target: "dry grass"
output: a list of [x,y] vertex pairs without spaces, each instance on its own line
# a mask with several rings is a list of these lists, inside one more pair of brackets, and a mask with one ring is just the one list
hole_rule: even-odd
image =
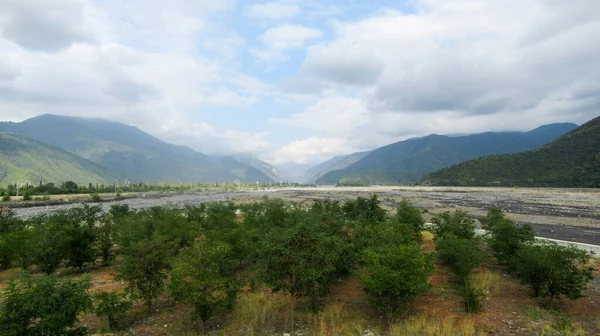
[[364,320],[353,318],[347,306],[340,304],[334,304],[327,307],[321,312],[315,315],[312,319],[311,335],[320,336],[356,335],[363,335],[363,327],[362,327]]
[[265,291],[260,291],[255,293],[247,293],[240,296],[232,313],[233,317],[233,322],[230,328],[233,332],[234,330],[240,332],[245,335],[256,335],[267,326],[273,325],[278,316],[280,310],[285,307],[289,306],[289,301],[282,295]]
[[501,288],[502,278],[499,274],[490,270],[482,270],[474,275],[473,279],[475,287],[481,289],[485,292],[494,294],[495,295],[499,294]]
[[470,336],[482,334],[482,332],[478,332],[473,321],[465,319],[466,320],[459,321],[451,317],[440,319],[439,319],[422,315],[409,317],[406,321],[401,323],[392,325],[389,331],[389,336],[419,335],[417,336]]

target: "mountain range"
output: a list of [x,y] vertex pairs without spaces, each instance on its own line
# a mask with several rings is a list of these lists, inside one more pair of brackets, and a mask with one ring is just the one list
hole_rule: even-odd
[[[218,157],[205,155],[187,147],[170,144],[156,138],[135,127],[107,120],[51,115],[42,115],[19,123],[6,122],[0,123],[0,132],[7,132],[48,144],[79,156],[103,167],[114,175],[122,176],[134,182],[231,182],[237,180],[245,182],[260,182],[267,183],[272,180],[257,169],[230,157]],[[83,178],[80,183],[88,183]]]
[[70,180],[78,181],[82,183],[112,183],[116,178],[121,180],[122,176],[109,171],[105,168],[78,156],[58,148],[38,141],[7,133],[0,133],[0,185],[28,183],[33,184],[40,182],[62,182]]
[[596,188],[600,187],[600,116],[586,123],[580,127],[539,148],[530,151],[507,155],[497,155],[484,157],[460,163],[427,175],[422,179],[421,184],[430,185],[490,186],[556,187],[567,187]]
[[452,165],[467,160],[489,155],[515,153],[529,150],[539,147],[576,128],[577,124],[567,123],[545,125],[528,132],[503,132],[497,133],[491,132],[461,136],[432,135],[400,141],[371,151],[355,162],[341,169],[327,172],[317,179],[317,184],[366,185],[382,184],[387,185],[401,184],[406,185],[415,184],[426,174]]

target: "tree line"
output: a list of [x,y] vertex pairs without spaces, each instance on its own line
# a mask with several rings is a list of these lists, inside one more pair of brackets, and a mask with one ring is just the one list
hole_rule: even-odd
[[[344,274],[356,274],[371,304],[389,317],[401,315],[408,311],[412,302],[430,288],[428,280],[433,273],[436,258],[452,271],[468,312],[481,309],[482,292],[471,284],[472,273],[486,257],[486,246],[538,295],[546,295],[552,299],[560,295],[575,299],[581,296],[591,276],[591,269],[581,267],[589,257],[585,252],[553,245],[533,243],[530,229],[517,227],[496,210],[491,211],[484,223],[491,233],[489,238],[476,237],[474,220],[464,212],[444,213],[434,217],[431,230],[434,234],[437,253],[425,252],[422,246],[423,211],[403,200],[391,216],[382,207],[379,199],[375,195],[343,203],[329,200],[317,200],[307,205],[266,198],[250,204],[214,203],[178,208],[167,206],[134,211],[125,205],[113,205],[107,214],[95,206],[86,206],[26,220],[18,219],[9,211],[2,211],[0,218],[0,266],[4,268],[18,266],[28,271],[38,270],[48,275],[42,278],[25,275],[5,289],[0,307],[0,335],[83,335],[88,331],[76,321],[81,312],[92,312],[105,319],[110,329],[117,330],[123,326],[127,312],[135,301],[143,302],[150,310],[164,294],[193,308],[192,316],[203,330],[213,314],[233,308],[244,286],[254,290],[261,286],[288,293],[292,312],[297,304],[315,311],[319,309],[337,277]],[[90,278],[78,281],[62,280],[54,275],[58,267],[68,267],[80,272],[95,263],[106,265],[116,263],[117,278],[127,284],[125,293],[105,293],[89,296]],[[570,271],[565,274],[554,271],[557,262]],[[525,265],[536,265],[534,274]]]

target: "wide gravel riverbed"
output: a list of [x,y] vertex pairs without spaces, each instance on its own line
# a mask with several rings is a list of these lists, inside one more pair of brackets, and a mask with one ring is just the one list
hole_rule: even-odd
[[[195,205],[205,202],[234,200],[235,201],[255,201],[264,196],[276,197],[299,202],[307,202],[317,199],[333,199],[343,201],[361,196],[366,197],[373,193],[378,194],[384,205],[391,210],[403,199],[407,199],[417,206],[428,210],[427,219],[431,216],[444,211],[465,210],[476,216],[483,216],[492,207],[501,208],[509,218],[519,223],[527,223],[532,225],[537,235],[543,237],[591,244],[600,245],[600,190],[581,189],[511,188],[410,187],[360,187],[350,188],[320,187],[316,188],[277,189],[257,191],[246,191],[186,194],[154,198],[136,198],[112,202],[98,203],[106,212],[112,204],[126,204],[135,209],[172,204],[176,206]],[[19,217],[30,217],[81,206],[81,204],[65,204],[19,209],[14,210]]]

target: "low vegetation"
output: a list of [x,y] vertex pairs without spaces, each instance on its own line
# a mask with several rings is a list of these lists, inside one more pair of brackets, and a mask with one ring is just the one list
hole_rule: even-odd
[[[565,298],[573,301],[583,296],[594,270],[586,264],[591,256],[582,251],[532,241],[529,229],[517,227],[496,210],[491,210],[484,223],[491,233],[488,238],[475,235],[475,222],[467,213],[459,211],[439,214],[433,218],[432,234],[424,234],[423,212],[404,200],[392,216],[387,213],[376,196],[343,203],[327,200],[301,204],[266,198],[259,202],[239,204],[228,202],[178,208],[172,206],[133,210],[123,205],[114,205],[108,213],[102,213],[99,206],[88,206],[25,220],[17,218],[9,211],[0,211],[0,265],[5,269],[20,267],[24,273],[12,272],[0,298],[0,335],[83,335],[89,332],[142,328],[137,320],[177,311],[164,326],[173,334],[201,334],[209,332],[236,335],[278,334],[298,330],[305,335],[474,335],[483,333],[474,321],[461,318],[462,313],[444,318],[422,315],[418,307],[442,292],[450,303],[455,295],[462,300],[461,312],[484,314],[486,297],[499,295],[501,278],[498,273],[483,268],[485,263],[496,263],[490,252],[503,264],[497,266],[532,289],[530,294],[546,297],[549,303]],[[105,271],[106,280],[92,282],[87,274]],[[436,279],[449,274],[449,287]],[[156,334],[145,328],[135,334]]]

